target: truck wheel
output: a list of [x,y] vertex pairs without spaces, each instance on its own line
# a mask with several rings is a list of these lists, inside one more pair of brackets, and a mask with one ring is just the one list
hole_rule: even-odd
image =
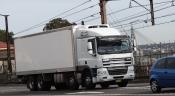
[[117,84],[119,85],[117,86],[122,87],[126,87],[128,83],[128,81],[127,80],[123,80]]
[[51,88],[51,84],[48,80],[47,83],[43,78],[42,76],[38,76],[37,81],[37,87],[39,91],[49,91]]
[[55,83],[55,85],[54,85],[56,89],[56,90],[67,89],[67,85],[64,83]]
[[150,87],[153,93],[160,93],[161,91],[161,87],[158,86],[158,82],[156,80],[152,80],[150,83]]
[[94,89],[96,85],[97,84],[93,84],[92,77],[89,71],[84,73],[82,78],[83,80],[82,79],[83,83],[83,86],[87,89]]
[[102,83],[100,84],[102,88],[108,88],[109,86],[109,84],[107,83]]
[[76,79],[72,76],[70,77],[69,77],[67,85],[68,85],[69,89],[75,90],[79,89],[79,85]]
[[55,83],[54,85],[57,91],[58,90],[61,88],[60,85],[61,84]]
[[27,88],[31,90],[29,91],[37,91],[37,85],[36,78],[33,76],[32,76],[28,78],[27,83]]

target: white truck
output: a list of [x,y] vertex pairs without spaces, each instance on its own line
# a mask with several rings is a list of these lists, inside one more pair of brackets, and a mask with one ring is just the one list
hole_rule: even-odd
[[26,83],[28,88],[32,91],[43,90],[50,90],[51,86],[54,85],[56,89],[67,88],[74,89],[78,89],[80,85],[88,89],[95,88],[95,84],[100,84],[102,88],[106,88],[112,84],[117,84],[121,87],[126,87],[129,80],[133,80],[135,76],[134,71],[134,64],[133,49],[130,38],[126,35],[122,35],[119,31],[115,29],[103,24],[104,25],[78,25],[57,29],[42,32],[19,37],[15,37],[15,43],[16,73],[18,77],[25,83]]

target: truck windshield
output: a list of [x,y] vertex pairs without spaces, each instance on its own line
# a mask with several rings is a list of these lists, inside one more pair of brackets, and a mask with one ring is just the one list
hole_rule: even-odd
[[97,48],[98,54],[102,55],[105,54],[113,54],[126,53],[130,53],[131,51],[131,47],[129,38],[125,36],[126,37],[122,37],[116,36],[114,37],[97,37]]

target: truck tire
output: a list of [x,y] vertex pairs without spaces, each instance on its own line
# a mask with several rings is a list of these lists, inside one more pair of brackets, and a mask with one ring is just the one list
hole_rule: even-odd
[[29,91],[37,91],[37,85],[36,78],[34,76],[30,76],[27,81],[27,88],[31,90]]
[[39,91],[49,91],[51,88],[51,82],[49,81],[45,81],[41,75],[40,74],[37,78],[37,87]]
[[122,80],[121,82],[117,83],[119,87],[126,87],[128,83],[128,81],[126,80]]
[[67,89],[67,85],[64,83],[55,83],[55,85],[54,85],[57,91],[58,90]]
[[109,83],[102,83],[100,84],[102,88],[108,88],[109,87]]
[[82,80],[82,85],[87,89],[94,89],[96,85],[97,84],[93,84],[92,76],[91,75],[90,71],[86,71],[83,73]]
[[79,85],[77,81],[74,76],[70,76],[67,83],[68,88],[72,90],[76,90],[79,89]]

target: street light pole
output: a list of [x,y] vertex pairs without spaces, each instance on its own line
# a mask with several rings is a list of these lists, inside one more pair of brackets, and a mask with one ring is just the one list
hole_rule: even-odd
[[11,60],[10,45],[10,37],[9,39],[10,35],[9,37],[8,26],[8,16],[10,15],[4,15],[0,14],[0,16],[4,16],[5,17],[5,21],[6,33],[6,37],[7,51],[7,57],[8,67],[9,73],[12,73],[12,69]]

